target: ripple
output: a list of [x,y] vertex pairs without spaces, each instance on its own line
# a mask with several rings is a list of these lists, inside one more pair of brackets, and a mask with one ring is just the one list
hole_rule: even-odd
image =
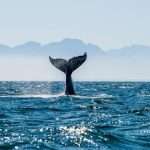
[[66,150],[87,150],[85,149],[94,150],[122,150],[126,149],[149,150],[150,144],[150,109],[149,105],[150,99],[149,100],[150,83],[128,83],[106,82],[83,82],[75,83],[76,92],[80,95],[68,96],[62,94],[64,84],[60,82],[53,83],[47,82],[0,82],[0,149],[24,150],[28,149],[30,150],[41,149],[48,150],[50,149],[55,150],[59,149]]

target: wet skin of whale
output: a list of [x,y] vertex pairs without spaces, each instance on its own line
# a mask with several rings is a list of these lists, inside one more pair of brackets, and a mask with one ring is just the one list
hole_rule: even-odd
[[68,95],[75,95],[75,93],[73,85],[72,78],[71,76],[73,71],[75,70],[83,64],[87,58],[87,54],[85,53],[81,56],[74,57],[68,60],[68,61],[64,59],[57,58],[53,58],[49,56],[49,59],[52,65],[54,65],[56,68],[65,73],[66,77],[66,85],[65,94]]

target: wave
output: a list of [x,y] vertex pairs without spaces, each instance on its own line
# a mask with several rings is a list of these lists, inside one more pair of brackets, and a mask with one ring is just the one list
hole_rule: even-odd
[[137,94],[137,96],[142,97],[150,97],[150,94]]
[[119,86],[120,89],[132,89],[136,87],[133,86]]
[[64,96],[65,95],[61,93],[61,94],[54,95],[48,94],[30,94],[16,95],[1,95],[0,97],[5,98],[52,98]]
[[114,96],[106,94],[102,94],[94,96],[88,96],[76,95],[70,96],[74,98],[88,99],[109,99],[114,97]]
[[114,97],[112,95],[102,94],[94,96],[89,96],[75,95],[66,95],[63,93],[59,93],[61,94],[29,94],[15,95],[0,95],[0,98],[44,98],[42,99],[52,98],[67,97],[71,98],[86,99],[109,99]]

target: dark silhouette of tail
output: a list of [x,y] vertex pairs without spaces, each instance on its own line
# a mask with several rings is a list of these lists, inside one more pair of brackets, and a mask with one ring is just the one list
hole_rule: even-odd
[[66,85],[65,94],[68,95],[75,95],[75,93],[72,81],[71,75],[73,71],[74,71],[84,63],[87,57],[87,55],[85,52],[84,55],[80,56],[74,57],[68,60],[69,61],[62,59],[56,59],[49,56],[50,62],[58,69],[66,74]]

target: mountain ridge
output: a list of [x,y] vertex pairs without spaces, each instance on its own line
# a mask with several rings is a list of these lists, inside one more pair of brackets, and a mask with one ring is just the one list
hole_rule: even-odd
[[57,57],[69,57],[73,56],[80,55],[86,51],[90,57],[106,56],[113,57],[134,57],[132,56],[138,57],[142,57],[150,55],[150,48],[149,46],[141,45],[136,45],[126,46],[121,48],[115,49],[110,49],[109,51],[105,51],[101,48],[95,44],[89,43],[87,43],[79,39],[76,39],[66,38],[60,41],[47,43],[48,44],[42,44],[38,42],[31,41],[11,47],[7,45],[1,44],[0,45],[0,54],[5,55],[25,55],[40,56],[44,56],[51,55]]

